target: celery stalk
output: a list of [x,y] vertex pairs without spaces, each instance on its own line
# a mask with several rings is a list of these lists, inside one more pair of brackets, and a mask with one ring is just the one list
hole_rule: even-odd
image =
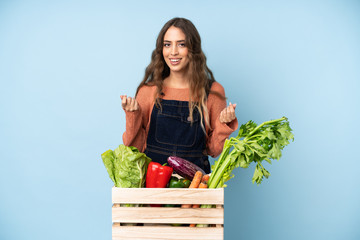
[[250,121],[240,127],[238,135],[236,138],[230,138],[225,141],[223,150],[219,158],[212,167],[213,171],[208,182],[208,188],[217,188],[226,186],[224,183],[233,177],[232,170],[238,167],[247,168],[253,161],[257,164],[252,181],[260,184],[264,177],[268,178],[270,175],[268,171],[264,168],[261,162],[265,160],[271,163],[271,159],[280,159],[281,155],[281,151],[285,146],[289,144],[289,141],[294,139],[288,120],[285,116],[279,119],[267,121],[257,126],[253,121]]

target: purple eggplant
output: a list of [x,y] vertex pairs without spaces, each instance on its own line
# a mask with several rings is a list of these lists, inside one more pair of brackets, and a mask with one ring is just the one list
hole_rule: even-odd
[[189,180],[192,180],[194,176],[197,171],[201,171],[205,176],[205,173],[203,169],[191,162],[182,158],[175,156],[169,156],[167,160],[169,164],[174,170],[176,173],[185,178]]

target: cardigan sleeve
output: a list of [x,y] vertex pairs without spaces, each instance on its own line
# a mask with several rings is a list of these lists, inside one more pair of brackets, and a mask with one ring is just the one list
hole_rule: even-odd
[[124,145],[129,146],[133,146],[137,148],[140,152],[144,152],[146,145],[146,139],[147,135],[146,130],[149,120],[149,116],[151,108],[151,101],[148,100],[153,98],[152,92],[152,88],[147,86],[143,86],[139,91],[136,97],[136,99],[139,105],[139,109],[135,111],[129,112],[131,111],[125,111],[126,123],[126,128],[123,134],[123,141]]
[[[225,140],[238,128],[238,121],[236,117],[232,122],[228,123],[221,123],[219,117],[222,110],[227,107],[226,99],[222,99],[214,94],[209,93],[208,102],[207,106],[208,106],[210,125],[211,129],[208,129],[207,148],[207,153],[212,157],[217,157],[222,151]],[[218,82],[214,82],[210,90],[217,92],[225,97],[225,90]]]

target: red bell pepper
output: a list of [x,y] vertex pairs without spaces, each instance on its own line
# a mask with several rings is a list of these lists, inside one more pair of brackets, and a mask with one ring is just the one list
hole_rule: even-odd
[[[150,162],[148,166],[148,168],[146,176],[146,188],[165,188],[170,180],[171,176],[172,176],[173,168],[169,166],[162,165],[159,163],[154,162]],[[155,207],[159,207],[162,205],[156,204],[152,204],[150,206]]]
[[173,170],[173,168],[169,166],[162,165],[159,163],[154,162],[150,162],[148,166],[148,168],[146,178],[146,188],[165,188],[171,177]]

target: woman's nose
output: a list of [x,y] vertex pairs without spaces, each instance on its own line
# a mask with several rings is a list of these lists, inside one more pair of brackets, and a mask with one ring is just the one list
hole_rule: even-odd
[[178,54],[178,50],[176,45],[174,45],[171,50],[171,55],[177,55]]

